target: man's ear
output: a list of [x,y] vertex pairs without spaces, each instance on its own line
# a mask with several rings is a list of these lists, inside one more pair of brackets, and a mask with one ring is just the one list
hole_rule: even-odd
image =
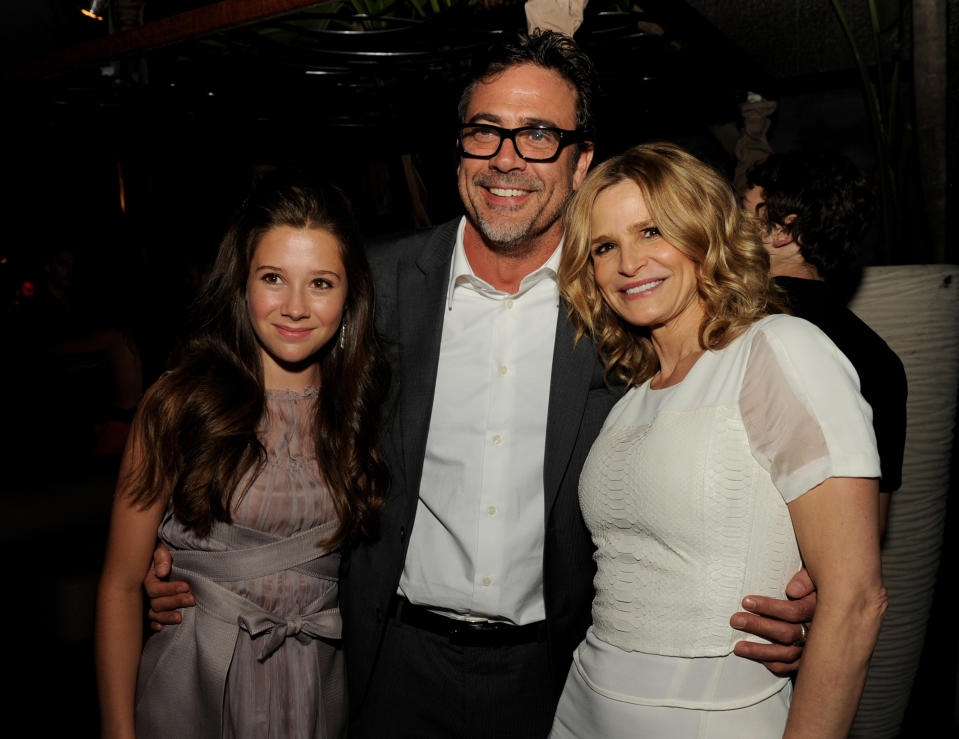
[[791,232],[790,226],[797,218],[797,214],[788,214],[784,220],[783,224],[775,224],[771,226],[770,232],[773,247],[777,248],[782,247],[794,242]]
[[574,167],[572,187],[573,191],[578,190],[586,176],[595,151],[592,143],[581,147]]

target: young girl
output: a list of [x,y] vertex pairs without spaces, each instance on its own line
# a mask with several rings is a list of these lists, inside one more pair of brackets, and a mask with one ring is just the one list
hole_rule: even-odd
[[[96,657],[104,736],[337,737],[345,732],[345,702],[337,590],[339,547],[374,533],[387,482],[386,469],[374,446],[380,404],[386,394],[387,364],[374,328],[372,281],[347,200],[339,191],[279,174],[263,179],[247,199],[222,242],[208,287],[196,303],[194,333],[178,364],[148,391],[137,415],[122,465],[98,601]],[[141,582],[151,560],[158,524],[161,539],[174,553],[174,578],[188,580],[199,607],[184,610],[182,623],[149,639],[141,659]]]

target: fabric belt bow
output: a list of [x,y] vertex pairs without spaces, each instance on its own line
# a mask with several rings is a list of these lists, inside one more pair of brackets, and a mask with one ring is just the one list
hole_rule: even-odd
[[263,662],[280,647],[287,637],[294,637],[302,643],[306,643],[311,639],[319,638],[340,639],[342,631],[342,621],[338,608],[332,608],[304,616],[294,616],[285,621],[269,615],[257,616],[243,615],[239,616],[239,625],[255,639],[263,637],[263,643],[258,655],[258,661]]

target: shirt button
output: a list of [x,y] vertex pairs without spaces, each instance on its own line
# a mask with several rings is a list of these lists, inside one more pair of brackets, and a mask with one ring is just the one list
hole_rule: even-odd
[[488,586],[492,583],[492,579],[488,576],[484,576],[481,581],[483,586]]
[[501,445],[503,440],[501,435],[497,434],[492,437],[492,441],[494,445]]
[[491,505],[487,508],[487,511],[488,515],[493,516],[496,514],[497,510],[495,506]]
[[509,371],[507,366],[505,365],[500,365],[498,369],[500,375],[506,375]]
[[508,299],[506,302],[506,306],[508,309],[512,309],[515,305],[515,301],[512,299]]

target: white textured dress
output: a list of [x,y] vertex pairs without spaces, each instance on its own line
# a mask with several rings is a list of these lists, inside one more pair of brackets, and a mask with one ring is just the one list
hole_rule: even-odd
[[791,693],[789,679],[773,676],[762,665],[732,655],[733,644],[746,637],[728,625],[747,593],[783,598],[786,584],[802,564],[786,505],[831,476],[878,478],[879,464],[869,407],[859,393],[856,371],[824,334],[807,321],[778,314],[762,319],[722,350],[704,353],[679,384],[654,391],[648,382],[629,391],[612,410],[586,461],[580,481],[580,503],[597,549],[593,624],[576,653],[553,726],[553,737],[744,737],[782,736]]

